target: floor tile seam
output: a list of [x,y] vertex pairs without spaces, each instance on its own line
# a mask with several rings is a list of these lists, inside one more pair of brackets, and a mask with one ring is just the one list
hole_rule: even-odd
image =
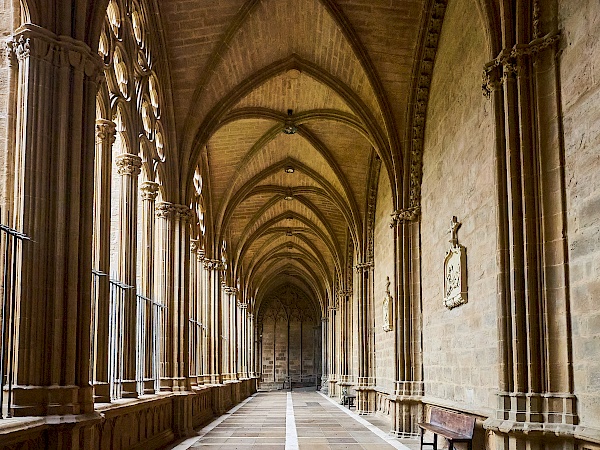
[[378,436],[386,442],[392,446],[397,449],[404,450],[410,450],[410,448],[399,442],[393,437],[378,428],[361,417],[347,409],[343,406],[337,403],[332,399],[320,392],[317,393],[324,398],[337,408],[342,411],[349,416]]

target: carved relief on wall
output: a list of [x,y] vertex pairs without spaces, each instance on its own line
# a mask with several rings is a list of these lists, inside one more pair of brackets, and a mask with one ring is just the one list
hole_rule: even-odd
[[452,219],[449,231],[452,237],[450,238],[451,247],[446,253],[444,264],[444,298],[443,303],[450,310],[467,302],[467,281],[466,248],[458,243],[457,231],[461,224],[455,215]]
[[383,330],[387,332],[392,330],[393,316],[393,298],[390,293],[390,280],[387,276],[386,294],[384,298],[382,306],[383,312]]

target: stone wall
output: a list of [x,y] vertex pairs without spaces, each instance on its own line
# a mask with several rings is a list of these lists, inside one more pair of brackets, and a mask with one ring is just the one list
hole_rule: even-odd
[[[494,134],[491,104],[481,93],[481,73],[488,51],[481,21],[476,13],[477,5],[474,0],[460,1],[451,0],[448,5],[440,39],[432,80],[426,123],[423,166],[421,242],[422,246],[423,346],[425,393],[426,400],[456,407],[466,411],[490,414],[495,407],[495,390],[498,385],[498,343],[496,300],[496,199],[494,183]],[[463,224],[458,233],[459,243],[467,248],[468,303],[450,310],[443,305],[444,259],[451,237],[448,231],[453,215]],[[465,17],[469,17],[469,26],[465,26]]]
[[[262,331],[262,381],[267,382],[274,382],[281,386],[288,375],[295,377],[302,375],[311,375],[315,373],[315,349],[319,347],[315,339],[317,335],[314,330],[315,324],[310,321],[302,321],[291,319],[289,327],[289,347],[288,343],[288,320],[283,317],[278,317],[277,323],[272,318],[264,319]],[[288,360],[289,362],[289,373],[288,370]]]
[[388,393],[393,393],[395,377],[395,360],[394,331],[383,331],[383,301],[386,295],[386,281],[389,276],[391,294],[394,295],[394,236],[393,231],[390,227],[390,215],[393,211],[392,193],[389,178],[383,167],[380,174],[377,198],[377,204],[375,220],[375,233],[374,258],[375,262],[374,273],[374,289],[373,308],[375,323],[375,351],[376,367],[375,374],[377,386]]
[[600,428],[600,309],[599,305],[600,289],[600,145],[600,4],[593,0],[572,1],[560,0],[559,5],[559,28],[562,33],[560,63],[561,90],[565,144],[565,170],[569,251],[570,290],[572,313],[574,386],[578,402],[580,425]]

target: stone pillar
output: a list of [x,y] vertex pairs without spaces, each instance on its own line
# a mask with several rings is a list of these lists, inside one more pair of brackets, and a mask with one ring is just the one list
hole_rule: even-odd
[[[142,205],[142,228],[141,245],[139,251],[141,252],[140,285],[138,289],[141,294],[150,300],[155,301],[154,282],[155,246],[154,238],[155,234],[155,202],[158,195],[159,188],[159,184],[151,181],[145,181],[140,186]],[[153,373],[154,361],[157,356],[153,354],[155,334],[161,331],[155,329],[155,316],[158,312],[156,307],[146,301],[146,319],[145,323],[146,331],[146,341],[142,344],[146,347],[144,366],[144,394],[154,393],[157,385],[156,380],[159,376],[157,367],[157,373]]]
[[253,313],[249,310],[248,311],[248,304],[246,310],[247,318],[246,341],[246,358],[247,376],[250,377],[254,376],[255,369],[254,350],[254,341],[253,337],[254,333],[254,317]]
[[413,207],[396,210],[392,215],[393,219],[390,225],[394,234],[394,238],[398,280],[394,289],[396,301],[394,312],[394,325],[396,364],[395,396],[393,432],[400,437],[418,436],[419,430],[416,424],[422,420],[422,397],[425,389],[422,378],[421,337],[420,259],[420,207]]
[[137,330],[137,300],[136,296],[137,246],[138,178],[141,170],[142,160],[138,155],[130,154],[120,154],[116,159],[117,172],[121,177],[119,217],[120,224],[119,229],[119,265],[118,269],[119,281],[133,287],[125,291],[125,296],[123,316],[123,349],[119,349],[123,352],[123,376],[122,385],[124,398],[134,398],[138,396],[136,382]]
[[94,175],[95,183],[94,187],[93,254],[93,268],[98,272],[95,276],[95,308],[92,312],[95,318],[92,331],[94,344],[92,350],[95,355],[92,380],[94,389],[94,402],[110,402],[109,371],[108,365],[109,355],[109,320],[110,286],[109,282],[110,264],[111,177],[112,171],[112,149],[116,136],[116,127],[114,122],[99,118],[96,122],[96,155]]
[[328,334],[329,336],[328,323],[329,319],[326,317],[322,317],[321,322],[322,344],[321,342],[322,352],[322,362],[321,391],[327,395],[329,391],[329,345]]
[[189,288],[189,221],[191,211],[187,206],[164,202],[156,204],[156,210],[158,221],[158,237],[159,241],[156,270],[156,286],[159,300],[167,307],[165,320],[163,370],[161,377],[161,390],[172,391],[184,391],[188,389],[189,360],[187,356],[189,348],[189,304],[188,300]]
[[58,36],[36,25],[26,24],[17,29],[8,45],[8,53],[13,62],[16,86],[14,222],[13,227],[22,231],[31,238],[31,242],[23,246],[20,268],[21,274],[19,324],[18,363],[14,393],[14,414],[18,416],[43,415],[73,415],[93,412],[93,390],[90,384],[91,266],[92,257],[95,101],[103,65],[98,55],[82,42],[65,36]]
[[207,272],[208,301],[210,308],[208,319],[210,324],[210,328],[209,351],[210,355],[208,368],[210,377],[210,384],[220,384],[222,380],[221,366],[222,362],[222,346],[221,335],[222,331],[221,316],[221,286],[219,278],[223,265],[221,261],[212,259],[204,259],[204,267]]
[[[554,20],[527,24],[527,20],[517,27],[522,18],[507,14],[501,24],[508,30],[520,30],[516,35],[508,35],[504,42],[509,45],[484,67],[484,93],[491,101],[496,124],[496,171],[498,239],[497,263],[499,267],[498,282],[499,339],[500,363],[497,416],[486,420],[483,427],[497,435],[498,448],[522,448],[540,445],[527,435],[506,435],[506,430],[539,429],[558,435],[578,422],[576,399],[573,391],[572,354],[570,334],[567,244],[565,235],[566,217],[564,166],[564,152],[562,134],[558,47],[559,35]],[[534,15],[540,17],[550,12],[552,7],[542,2],[536,2]],[[571,442],[555,442],[556,447],[566,448],[575,444]],[[541,25],[552,27],[545,36],[540,29]],[[528,43],[522,40],[532,34],[535,38]],[[523,25],[529,25],[533,30],[522,32]]]
[[199,315],[199,293],[198,289],[199,281],[199,269],[197,259],[197,254],[199,250],[199,241],[192,239],[190,242],[190,267],[189,272],[190,276],[189,311],[188,327],[190,335],[189,356],[189,381],[191,386],[196,386],[198,383],[200,351],[200,336],[201,330],[200,325],[201,323]]
[[243,354],[242,356],[244,342],[243,329],[243,318],[242,303],[238,299],[236,307],[236,362],[237,360],[236,369],[236,375],[238,379],[244,378],[243,375]]
[[373,331],[372,307],[371,303],[372,299],[372,292],[371,288],[372,282],[371,278],[373,267],[372,261],[355,265],[356,270],[359,275],[358,316],[358,333],[359,370],[357,384],[357,412],[360,414],[368,414],[374,412],[375,393],[374,392],[375,380],[372,375],[373,367],[373,349],[371,340]]
[[208,375],[209,349],[208,345],[209,339],[209,327],[211,326],[209,318],[210,309],[209,304],[209,296],[207,288],[207,273],[204,267],[205,254],[203,249],[199,249],[197,253],[197,261],[198,281],[197,286],[199,298],[198,315],[201,324],[200,367],[200,376],[199,383],[204,384],[208,382],[207,375]]
[[238,350],[238,378],[248,378],[248,349],[249,347],[247,338],[248,336],[247,332],[248,326],[247,304],[243,302],[239,302],[238,305],[239,315],[238,324],[238,336],[239,336],[237,344]]

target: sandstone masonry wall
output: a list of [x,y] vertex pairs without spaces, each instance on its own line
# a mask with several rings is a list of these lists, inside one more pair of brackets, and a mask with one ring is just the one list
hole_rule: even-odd
[[581,426],[600,427],[600,281],[600,67],[600,4],[593,0],[560,0],[559,5],[559,26],[562,35],[560,60],[561,91],[564,126],[569,256],[570,288],[572,317],[574,385],[577,398]]
[[380,174],[377,201],[374,238],[374,259],[375,263],[374,274],[374,295],[373,302],[375,325],[375,349],[376,367],[375,372],[377,386],[392,394],[394,388],[395,374],[395,369],[394,331],[387,332],[383,330],[383,301],[386,294],[386,277],[389,277],[391,283],[390,290],[394,297],[394,244],[393,239],[394,233],[390,226],[390,215],[393,211],[392,194],[389,178],[383,166]]
[[[496,199],[494,183],[494,134],[491,104],[481,93],[481,70],[488,54],[482,22],[476,14],[476,1],[452,1],[448,4],[434,69],[427,115],[424,149],[422,196],[422,250],[423,346],[425,393],[426,399],[489,415],[496,406],[495,394],[498,384],[498,371],[496,285]],[[443,304],[444,259],[450,240],[449,227],[453,215],[463,224],[458,233],[459,243],[467,248],[468,303],[449,311]]]

